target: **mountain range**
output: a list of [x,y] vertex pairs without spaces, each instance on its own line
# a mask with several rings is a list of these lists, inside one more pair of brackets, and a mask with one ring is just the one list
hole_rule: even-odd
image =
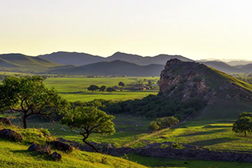
[[[139,76],[159,76],[161,68],[165,65],[167,61],[173,59],[177,59],[188,62],[193,62],[194,60],[178,55],[174,55],[160,54],[152,57],[148,56],[144,57],[139,55],[117,52],[112,55],[107,57],[103,57],[89,54],[85,53],[69,52],[54,52],[54,53],[43,55],[41,55],[34,57],[21,54],[0,54],[0,69],[4,70],[17,71],[24,71],[43,72],[47,73],[68,74],[98,75],[116,75]],[[252,64],[244,65],[240,65],[232,66],[227,63],[218,60],[214,61],[200,60],[196,61],[224,72],[227,73],[252,73]]]
[[144,65],[157,64],[165,65],[166,61],[172,59],[176,58],[181,60],[184,61],[194,61],[190,59],[179,55],[170,55],[162,54],[155,56],[148,56],[144,57],[139,55],[117,52],[112,55],[107,57],[103,57],[95,55],[87,54],[87,53],[67,52],[55,52],[55,53],[43,55],[39,55],[38,57],[41,58],[57,63],[65,65],[69,65],[69,64],[78,66],[91,64],[101,62],[109,62],[117,60],[119,60],[136,64],[140,65]]

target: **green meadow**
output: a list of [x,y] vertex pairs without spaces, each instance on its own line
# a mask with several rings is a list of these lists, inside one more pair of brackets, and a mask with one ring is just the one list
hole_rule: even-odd
[[[141,81],[147,84],[149,79],[150,80],[156,80],[156,81],[160,78],[156,77],[104,77],[98,78],[76,77],[50,77],[45,80],[45,82],[46,86],[50,88],[54,87],[63,97],[69,101],[83,101],[83,102],[87,101],[91,101],[95,99],[103,99],[116,101],[123,100],[133,99],[146,97],[147,96],[151,94],[157,94],[158,90],[157,89],[153,90],[138,91],[131,91],[127,90],[111,92],[111,93],[105,91],[103,92],[99,91],[91,92],[93,91],[88,91],[87,88],[91,85],[96,85],[100,87],[100,86],[104,85],[107,87],[112,87],[117,86],[120,81],[124,83],[125,83],[126,87],[131,84],[136,84],[140,81]],[[145,79],[148,81],[144,82],[144,80]]]

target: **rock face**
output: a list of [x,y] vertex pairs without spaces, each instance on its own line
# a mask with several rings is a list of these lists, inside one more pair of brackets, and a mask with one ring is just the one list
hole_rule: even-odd
[[59,153],[55,152],[53,152],[51,156],[52,159],[56,161],[60,161],[62,157]]
[[6,118],[0,117],[0,123],[2,123],[7,126],[11,126],[12,124],[10,120]]
[[58,150],[69,152],[72,152],[73,151],[73,147],[72,146],[67,144],[63,142],[57,141],[52,141],[51,143],[54,148]]
[[0,131],[0,138],[2,138],[12,141],[17,141],[15,142],[21,141],[23,140],[22,136],[18,133],[12,130],[8,129],[3,129],[1,130]]
[[197,63],[191,62],[183,62],[177,59],[173,59],[169,61],[168,61],[166,65],[164,70],[161,72],[160,79],[160,84],[159,82],[160,89],[159,94],[163,94],[167,96],[177,96],[179,91],[179,93],[183,100],[188,99],[195,96],[196,95],[206,96],[208,89],[205,79],[201,77],[207,71],[207,67],[205,65]]
[[31,144],[28,149],[28,151],[40,151],[42,148],[42,146],[37,144]]
[[[238,110],[251,110],[246,108],[252,103],[252,86],[236,79],[224,73],[214,69],[202,64],[194,62],[183,62],[177,59],[173,59],[166,62],[165,69],[161,71],[159,87],[160,85],[159,95],[163,95],[170,98],[175,98],[183,101],[186,100],[196,98],[206,101],[208,106],[215,106],[221,107],[226,105],[228,107],[229,102],[232,106],[235,101]],[[242,112],[237,110],[237,114],[233,115],[238,117],[238,114]],[[221,117],[226,117],[230,114],[226,114]]]

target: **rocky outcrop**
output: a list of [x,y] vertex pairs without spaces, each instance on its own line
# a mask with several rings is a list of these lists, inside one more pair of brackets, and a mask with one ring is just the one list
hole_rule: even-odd
[[58,150],[68,152],[72,152],[73,151],[73,147],[70,145],[69,145],[66,143],[58,141],[53,141],[50,143],[52,146],[52,147]]
[[18,133],[10,129],[4,129],[0,130],[0,138],[3,138],[11,141],[15,141],[16,142],[21,141],[23,140],[22,136]]

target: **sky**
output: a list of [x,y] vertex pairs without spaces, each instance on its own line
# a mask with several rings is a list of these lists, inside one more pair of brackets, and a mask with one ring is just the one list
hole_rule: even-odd
[[33,56],[59,51],[82,52],[103,56],[109,56],[118,51],[146,56],[153,56],[159,54],[176,54],[185,56],[194,59],[204,59],[208,58],[223,59],[241,59],[252,60],[252,12],[251,8],[252,4],[252,0],[0,0],[0,53],[21,53]]

